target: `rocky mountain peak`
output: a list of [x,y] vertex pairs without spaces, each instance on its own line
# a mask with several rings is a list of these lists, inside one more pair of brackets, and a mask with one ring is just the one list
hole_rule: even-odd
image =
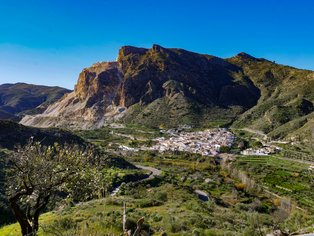
[[254,57],[249,54],[248,54],[244,52],[241,52],[239,53],[234,57],[242,60],[260,61],[262,60],[258,58],[256,58]]
[[151,50],[156,51],[154,52],[159,52],[163,50],[164,50],[166,49],[160,46],[161,45],[153,44]]
[[120,57],[121,58],[122,58],[127,56],[131,54],[144,54],[149,50],[147,49],[138,47],[130,46],[122,46],[119,51],[118,56],[118,62]]
[[78,97],[82,100],[86,99],[88,96],[90,97],[98,94],[103,92],[103,86],[111,84],[119,84],[120,79],[118,73],[119,70],[117,62],[99,62],[92,65],[91,67],[83,69],[79,76],[77,84],[75,86],[75,92]]
[[[272,93],[266,89],[272,86],[263,86],[266,80],[262,79],[265,73],[264,68],[270,64],[264,59],[258,59],[246,53],[241,53],[229,59],[224,59],[213,56],[191,52],[182,49],[168,48],[155,44],[149,49],[128,46],[123,46],[119,51],[117,62],[98,62],[87,68],[83,69],[79,76],[74,91],[47,108],[45,112],[39,115],[25,117],[21,122],[27,125],[44,127],[51,126],[62,126],[80,128],[97,128],[113,120],[120,119],[128,121],[146,123],[150,125],[154,119],[157,127],[159,122],[175,124],[181,122],[207,122],[207,119],[214,119],[216,114],[223,114],[224,117],[228,117],[228,122],[232,121],[239,115],[255,106],[261,97]],[[302,102],[299,106],[301,115],[306,115],[314,109],[309,102]],[[274,75],[281,73],[281,68],[278,64],[278,71]],[[308,101],[312,102],[311,97],[307,97]],[[287,76],[285,72],[281,77]]]

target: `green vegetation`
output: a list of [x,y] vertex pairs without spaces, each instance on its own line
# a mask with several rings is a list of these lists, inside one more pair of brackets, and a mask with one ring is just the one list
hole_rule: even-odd
[[36,141],[40,142],[44,145],[52,145],[56,142],[62,144],[68,143],[69,144],[76,144],[82,146],[86,145],[85,141],[81,138],[73,134],[72,132],[55,128],[41,128],[27,127],[19,124],[12,121],[0,120],[0,148],[6,148],[12,150],[16,146],[20,145],[24,145],[28,142],[31,137]]
[[269,190],[281,196],[288,196],[295,200],[298,205],[309,210],[310,212],[314,212],[314,197],[312,193],[314,184],[314,172],[308,170],[309,165],[284,159],[274,156],[254,156],[238,157],[236,165],[239,169],[244,170],[253,178]]
[[6,156],[5,177],[5,192],[6,198],[13,213],[21,228],[22,236],[36,235],[39,228],[39,217],[53,199],[62,193],[77,201],[82,201],[90,199],[104,192],[100,174],[101,163],[96,152],[92,147],[64,146],[60,146],[56,144],[53,146],[44,146],[30,139],[27,144]]
[[136,104],[130,107],[128,112],[123,119],[123,122],[128,123],[134,123],[156,128],[160,127],[169,128],[178,126],[178,124],[189,124],[196,128],[203,127],[224,127],[231,123],[236,116],[240,111],[235,108],[230,113],[230,110],[217,107],[212,107],[210,108],[203,106],[181,96],[178,96],[170,102],[168,98],[161,98],[154,101],[147,106],[143,106],[139,104]]
[[[268,231],[274,226],[294,232],[313,223],[314,219],[304,212],[294,209],[289,216],[281,210],[274,199],[265,194],[247,192],[237,179],[233,179],[228,173],[222,170],[217,166],[212,158],[202,157],[198,155],[182,153],[170,153],[162,155],[151,152],[129,156],[129,160],[138,161],[141,165],[154,166],[162,170],[163,174],[155,179],[149,180],[138,184],[128,183],[123,186],[118,196],[96,200],[70,207],[63,208],[43,215],[40,222],[42,226],[38,235],[52,235],[52,232],[62,232],[62,235],[105,235],[111,233],[122,234],[122,208],[123,202],[127,202],[127,214],[130,224],[134,224],[139,218],[144,217],[145,221],[145,231],[158,235],[165,231],[169,235],[190,235],[197,232],[201,235],[259,235]],[[18,229],[16,224],[1,228],[0,233],[10,235],[17,235]],[[201,201],[194,192],[195,189],[201,189],[209,194],[209,201]],[[272,159],[268,161],[275,166],[279,163]],[[284,167],[296,168],[287,162]]]
[[314,109],[313,105],[314,97],[313,89],[314,85],[313,71],[301,70],[286,66],[276,64],[263,59],[251,59],[238,56],[229,59],[229,61],[243,68],[243,72],[248,75],[261,92],[261,97],[257,105],[245,112],[234,122],[233,127],[248,127],[268,133],[270,137],[282,139],[284,138],[299,137],[306,142],[307,146],[311,143],[312,137],[311,133],[314,127],[313,118],[313,113]]
[[[132,165],[125,163],[116,157],[110,158],[122,162],[122,169],[115,166],[108,166],[102,170],[101,186],[106,189],[104,193],[87,202],[79,202],[72,199],[60,201],[57,207],[41,216],[38,235],[52,235],[58,232],[62,235],[97,235],[122,234],[122,226],[123,202],[126,202],[127,208],[128,227],[134,229],[137,220],[144,218],[144,230],[154,235],[159,235],[165,232],[170,235],[264,235],[274,229],[280,229],[286,232],[297,232],[314,224],[313,211],[314,200],[311,193],[314,175],[308,171],[308,165],[299,163],[284,159],[280,155],[267,157],[237,157],[228,169],[223,166],[219,158],[209,157],[183,152],[172,152],[160,153],[152,151],[129,152],[118,149],[118,145],[135,146],[146,145],[152,139],[161,135],[159,131],[136,124],[124,126],[105,127],[99,130],[79,131],[75,133],[99,146],[101,151],[113,156],[110,152],[118,153],[131,163],[157,168],[162,171],[161,175],[138,182],[135,181],[147,177],[148,172],[140,170],[132,169]],[[256,139],[257,135],[241,130],[234,130],[238,137],[235,146],[225,152],[240,151],[240,142],[249,147],[258,147],[262,144]],[[0,235],[19,235],[19,229],[17,224],[0,227]],[[116,196],[110,197],[109,192],[120,184],[120,189]],[[196,191],[202,191],[208,196],[208,201],[201,195]]]

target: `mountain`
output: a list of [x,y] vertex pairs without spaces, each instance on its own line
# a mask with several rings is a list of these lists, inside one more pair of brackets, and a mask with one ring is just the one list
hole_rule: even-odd
[[129,122],[138,122],[156,127],[162,124],[175,125],[180,123],[205,124],[219,120],[224,116],[224,122],[229,123],[238,115],[256,104],[260,96],[258,88],[241,73],[241,68],[217,57],[194,53],[179,49],[167,49],[154,44],[151,49],[137,48],[129,46],[122,47],[119,52],[117,61],[97,63],[81,72],[74,91],[47,108],[45,112],[39,115],[24,117],[21,123],[27,125],[43,127],[56,126],[64,126],[76,128],[95,128],[100,127],[106,122],[119,119]]
[[227,60],[231,63],[242,68],[243,72],[258,88],[261,92],[261,97],[256,105],[239,116],[233,124],[233,127],[248,127],[253,129],[260,130],[274,138],[295,137],[309,143],[312,141],[314,133],[314,108],[313,104],[314,98],[314,71],[303,70],[287,66],[280,65],[270,61],[262,59],[257,59],[249,57],[244,54],[240,54]]
[[4,119],[19,120],[23,115],[28,114],[34,114],[42,112],[52,103],[59,99],[65,94],[72,91],[62,88],[58,87],[53,87],[43,86],[21,83],[17,83],[15,84],[4,84],[0,85],[0,119]]
[[27,125],[42,127],[48,127],[52,126],[82,129],[92,129],[100,127],[106,123],[114,121],[139,123],[154,127],[164,126],[169,127],[184,124],[189,124],[199,127],[222,126],[231,125],[236,128],[247,127],[263,131],[276,138],[305,134],[308,139],[313,126],[314,72],[281,65],[265,59],[254,57],[245,53],[240,53],[232,58],[224,59],[208,55],[190,52],[182,49],[164,48],[158,45],[154,45],[149,49],[124,46],[119,51],[117,61],[113,62],[99,62],[83,70],[80,74],[74,91],[48,107],[42,114],[24,117],[20,123]]

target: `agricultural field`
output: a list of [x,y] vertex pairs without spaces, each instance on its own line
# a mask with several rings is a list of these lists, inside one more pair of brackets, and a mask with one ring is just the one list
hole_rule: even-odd
[[259,182],[262,186],[275,193],[281,196],[288,196],[295,200],[299,206],[308,209],[312,212],[314,211],[314,197],[313,193],[314,183],[314,172],[309,169],[309,164],[301,163],[300,162],[282,158],[281,156],[252,156],[244,157],[242,156],[237,158],[237,160],[235,164],[237,168],[244,170],[253,178]]

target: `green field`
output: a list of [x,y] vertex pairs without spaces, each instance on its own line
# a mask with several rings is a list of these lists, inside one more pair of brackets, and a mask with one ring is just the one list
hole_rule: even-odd
[[312,194],[314,182],[314,172],[308,170],[309,165],[296,162],[292,160],[282,159],[280,157],[272,156],[253,156],[251,157],[238,157],[236,163],[237,167],[247,172],[255,179],[264,186],[275,193],[284,196],[292,197],[300,206],[309,209],[312,213],[314,210],[314,195]]

